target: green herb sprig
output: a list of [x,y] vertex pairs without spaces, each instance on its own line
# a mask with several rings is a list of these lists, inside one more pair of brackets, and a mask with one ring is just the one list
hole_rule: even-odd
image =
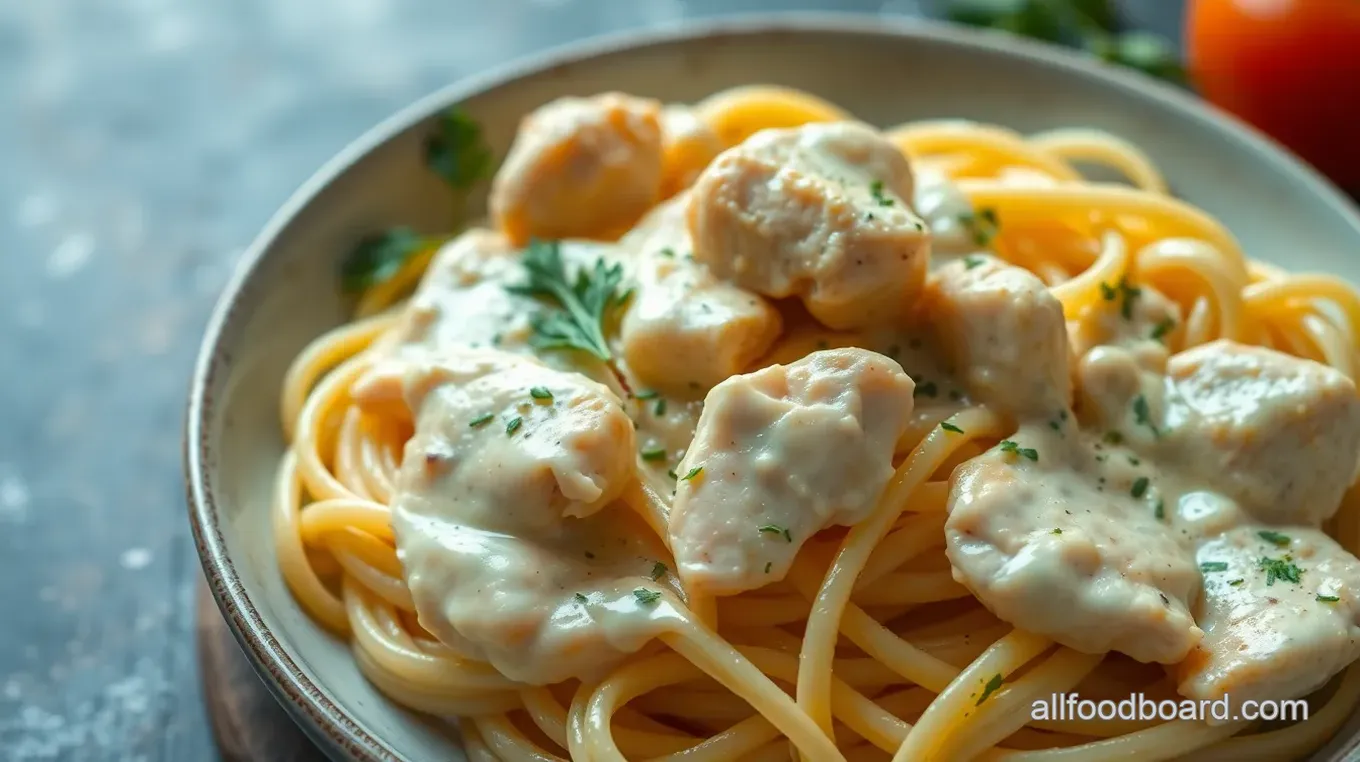
[[1077,47],[1104,61],[1136,70],[1173,83],[1184,83],[1187,79],[1173,44],[1165,37],[1147,32],[1121,30],[1114,0],[949,0],[944,8],[948,20],[973,26],[1000,30],[1046,42]]
[[549,304],[531,317],[531,345],[540,350],[581,350],[606,363],[611,362],[613,357],[604,333],[604,326],[612,309],[625,303],[631,292],[621,290],[623,275],[621,264],[608,265],[601,259],[597,259],[592,269],[582,268],[571,278],[562,257],[559,241],[534,241],[526,248],[522,261],[527,277],[524,282],[505,286],[512,293],[540,298]]

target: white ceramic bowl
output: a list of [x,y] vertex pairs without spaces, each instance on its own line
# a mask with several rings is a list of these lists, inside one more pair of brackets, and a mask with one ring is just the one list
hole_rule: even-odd
[[[773,83],[801,88],[829,98],[870,123],[889,125],[912,119],[959,117],[1000,123],[1025,131],[1083,124],[1109,130],[1141,145],[1165,171],[1175,192],[1217,216],[1239,237],[1249,255],[1299,270],[1326,270],[1360,281],[1360,216],[1323,179],[1258,135],[1170,87],[1072,55],[999,35],[876,17],[796,14],[704,22],[669,31],[631,33],[571,46],[452,85],[386,120],[330,161],[285,204],[245,255],[211,318],[195,369],[186,425],[185,460],[191,519],[200,555],[215,597],[242,646],[276,695],[319,745],[337,760],[464,760],[450,731],[386,700],[359,675],[347,647],[310,621],[288,592],[275,564],[268,512],[270,485],[282,450],[277,397],[287,364],[307,341],[346,319],[346,307],[337,287],[336,265],[360,235],[400,223],[431,231],[449,230],[453,214],[450,193],[423,167],[421,145],[433,115],[458,102],[481,122],[496,152],[503,154],[523,113],[557,96],[615,89],[670,101],[689,101],[738,84]],[[1356,728],[1350,726],[1318,759],[1341,759],[1355,744]]]

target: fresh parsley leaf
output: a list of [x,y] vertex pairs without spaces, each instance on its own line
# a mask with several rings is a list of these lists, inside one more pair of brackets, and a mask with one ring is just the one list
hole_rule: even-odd
[[871,184],[870,191],[872,196],[879,206],[886,207],[894,205],[894,201],[890,198],[884,195],[884,184],[881,180],[876,180]]
[[1036,450],[1032,448],[1022,448],[1015,442],[1011,440],[1003,440],[1000,444],[1000,448],[1003,453],[1014,454],[1024,457],[1037,462],[1038,458],[1038,454]]
[[999,222],[995,209],[984,207],[972,212],[961,214],[959,218],[961,224],[969,230],[976,245],[982,247],[989,246],[999,232]]
[[1145,476],[1139,476],[1132,484],[1130,492],[1131,496],[1135,498],[1140,498],[1145,494],[1150,482],[1149,478]]
[[433,240],[422,237],[407,227],[396,227],[382,233],[363,238],[342,262],[340,273],[342,290],[347,293],[360,293],[395,276],[406,262],[433,244]]
[[1303,571],[1287,557],[1280,559],[1274,559],[1267,557],[1262,557],[1258,563],[1258,568],[1265,571],[1267,575],[1266,586],[1271,586],[1278,580],[1282,580],[1297,584]]
[[480,125],[457,106],[444,112],[439,118],[435,133],[428,138],[425,145],[426,164],[456,191],[465,191],[492,173],[493,157],[490,149],[483,138]]
[[613,359],[604,334],[604,325],[611,310],[626,301],[626,292],[619,291],[623,276],[621,264],[607,265],[603,259],[597,259],[592,270],[582,268],[570,279],[562,258],[559,241],[533,241],[526,250],[522,262],[527,275],[526,282],[507,286],[512,293],[537,297],[553,304],[533,315],[531,344],[537,349],[572,349],[584,351],[606,363]]
[[1155,326],[1149,337],[1154,340],[1160,341],[1175,328],[1176,322],[1174,318],[1166,317]]
[[1145,396],[1141,393],[1133,400],[1133,410],[1137,424],[1146,426],[1153,432],[1154,436],[1160,437],[1161,433],[1156,425],[1152,420],[1150,409]]
[[1291,543],[1291,538],[1286,535],[1270,530],[1263,530],[1256,533],[1260,538],[1278,547],[1286,547]]
[[759,533],[782,535],[787,542],[792,542],[791,534],[789,529],[776,525],[770,524],[763,525],[758,528]]
[[982,694],[974,706],[980,706],[991,694],[1000,689],[1004,682],[1003,676],[998,673],[988,680],[984,687]]

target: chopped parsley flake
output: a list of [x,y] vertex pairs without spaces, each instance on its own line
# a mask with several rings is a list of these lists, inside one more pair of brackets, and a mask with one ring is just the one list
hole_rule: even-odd
[[891,199],[884,195],[884,182],[876,180],[870,185],[870,193],[879,206],[886,207],[893,206],[895,202]]
[[672,469],[668,469],[667,473],[669,477],[673,480],[678,480],[678,476],[676,472]]
[[508,421],[506,425],[506,434],[511,435],[521,427],[523,421],[521,417],[517,416]]
[[667,409],[667,401],[663,398],[658,398],[655,403],[654,408],[654,414],[659,417],[665,414]]
[[1121,444],[1124,440],[1123,436],[1121,432],[1112,430],[1106,433],[1103,438],[1104,443],[1115,445]]
[[970,270],[984,264],[986,260],[982,257],[974,255],[971,255],[964,258],[965,267]]
[[641,456],[644,461],[655,461],[664,460],[666,452],[664,448],[653,448],[653,449],[642,450]]
[[767,562],[763,571],[767,574],[769,574],[772,568],[772,562]]
[[1325,602],[1329,603],[1336,602],[1340,600],[1339,596],[1331,595],[1326,595],[1318,594],[1315,599],[1320,602]]
[[689,481],[700,475],[703,471],[703,466],[696,466],[689,471],[683,478],[684,481]]
[[866,221],[874,221],[875,218],[872,212],[866,212],[864,219]]
[[1282,580],[1297,584],[1303,571],[1287,557],[1280,559],[1274,559],[1267,557],[1262,557],[1258,563],[1258,567],[1266,572],[1267,577],[1266,586],[1272,586],[1276,580]]
[[1160,436],[1161,433],[1153,421],[1145,395],[1140,394],[1133,400],[1133,410],[1136,422],[1140,425],[1145,425],[1153,432],[1154,436]]
[[650,576],[654,581],[658,581],[668,573],[668,567],[663,563],[657,560],[653,567]]
[[579,593],[575,593],[575,600],[579,603],[584,604],[588,602],[588,599],[585,595],[578,592]]
[[955,425],[947,421],[940,422],[940,427],[946,431],[961,434],[965,433],[962,429]]
[[656,398],[660,395],[656,390],[643,390],[632,395],[639,400],[648,400]]
[[1001,674],[998,673],[988,680],[984,687],[982,694],[974,706],[979,706],[996,691],[1003,685],[1004,680]]
[[1200,564],[1200,570],[1203,572],[1220,572],[1225,571],[1229,568],[1227,562],[1215,561],[1213,562],[1204,562]]
[[931,382],[927,382],[915,388],[914,395],[917,396],[921,396],[936,397],[938,394],[938,387],[933,381]]
[[1132,483],[1130,494],[1135,498],[1140,498],[1145,494],[1150,482],[1149,477],[1143,476],[1138,478]]
[[999,232],[999,220],[994,209],[984,207],[973,213],[967,213],[960,215],[959,222],[971,232],[973,240],[976,245],[984,247],[989,245]]
[[1239,586],[1244,583],[1245,580],[1242,578],[1237,578],[1228,582],[1229,585],[1234,587]]
[[1150,337],[1153,340],[1161,341],[1164,337],[1174,329],[1176,325],[1176,321],[1172,318],[1168,316],[1158,323],[1151,332]]
[[1051,534],[1057,535],[1061,535],[1063,533],[1061,528],[1055,528],[1051,530]]
[[1003,440],[1000,444],[1001,451],[1004,453],[1016,454],[1031,460],[1037,462],[1038,458],[1038,454],[1036,450],[1032,448],[1022,448],[1015,442],[1011,440]]
[[638,588],[632,591],[638,603],[642,605],[652,605],[659,601],[661,597],[661,592],[642,588]]
[[758,531],[762,533],[782,535],[787,542],[792,543],[791,533],[787,528],[771,524],[759,526]]
[[474,419],[469,423],[469,427],[474,428],[478,428],[485,425],[495,419],[495,415],[491,413],[487,413]]
[[530,388],[530,396],[536,400],[552,400],[553,396],[552,392],[546,388],[541,386]]
[[592,560],[596,558],[595,554],[589,551],[585,551],[584,554],[585,558]]
[[1159,498],[1154,509],[1154,517],[1160,520],[1164,518],[1165,514],[1165,505],[1163,499]]
[[675,258],[675,253],[673,249],[669,247],[667,247],[660,250],[660,255],[666,257],[671,258]]
[[1099,285],[1103,300],[1113,301],[1118,293],[1116,288],[1102,281]]
[[1257,533],[1260,538],[1278,547],[1286,547],[1291,543],[1291,538],[1286,535],[1276,532],[1268,530],[1264,530]]

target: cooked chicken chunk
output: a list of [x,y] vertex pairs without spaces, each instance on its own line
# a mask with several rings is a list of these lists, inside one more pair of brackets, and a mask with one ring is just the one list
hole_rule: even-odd
[[492,219],[516,245],[532,239],[582,238],[613,239],[625,231],[660,198],[663,170],[661,107],[657,101],[613,93],[587,98],[564,97],[540,107],[524,119],[508,156],[494,179],[489,202]]
[[755,292],[777,298],[798,296],[817,319],[831,328],[846,329],[892,321],[904,314],[924,280],[929,258],[929,232],[908,205],[912,195],[912,173],[905,157],[875,130],[859,123],[843,122],[762,131],[717,157],[696,181],[690,207],[690,228],[694,236],[695,257],[719,275]]
[[1073,431],[1055,432],[1046,423],[1025,428],[998,447],[959,467],[953,475],[946,527],[947,552],[957,581],[966,586],[996,616],[1018,627],[1087,653],[1117,651],[1144,662],[1174,663],[1182,660],[1202,635],[1188,611],[1200,581],[1189,544],[1158,515],[1154,498],[1136,465],[1124,458],[1092,459],[1089,444]]
[[668,531],[680,574],[688,590],[721,595],[736,594],[783,578],[800,546],[817,531],[829,525],[852,525],[868,516],[892,474],[894,446],[908,424],[913,404],[913,383],[895,361],[867,350],[850,348],[815,352],[787,366],[777,365],[723,381],[708,394],[694,442],[675,471],[679,477]]
[[1199,547],[1198,558],[1204,577],[1204,594],[1194,613],[1205,634],[1202,642],[1177,669],[1180,694],[1193,699],[1216,699],[1228,694],[1237,705],[1248,700],[1281,700],[1302,696],[1320,687],[1360,655],[1360,563],[1329,537],[1311,528],[1242,525]]
[[1269,523],[1319,525],[1337,510],[1342,495],[1352,482],[1360,452],[1360,401],[1352,381],[1330,367],[1263,348],[1218,341],[1183,352],[1169,360],[1168,373],[1175,392],[1169,396],[1165,418],[1166,436],[1179,451],[1179,461],[1190,466],[1258,518]]
[[531,359],[492,351],[452,353],[445,361],[411,365],[405,379],[406,402],[416,415],[416,434],[407,444],[393,503],[393,521],[398,551],[422,626],[467,657],[486,661],[511,678],[539,684],[598,674],[651,637],[651,617],[618,617],[617,613],[649,604],[634,594],[665,550],[623,511],[605,508],[634,478],[634,429],[619,400],[607,389],[578,375],[553,370]]
[[658,208],[620,244],[632,251],[637,293],[624,316],[620,330],[620,347],[627,366],[648,388],[693,395],[745,370],[768,350],[781,331],[781,316],[764,298],[715,277],[707,267],[690,258],[690,240],[684,224],[685,195]]
[[1010,266],[989,257],[979,257],[971,262],[957,261],[941,268],[928,283],[925,313],[931,322],[938,341],[970,392],[980,401],[1000,411],[1017,416],[1048,416],[1068,407],[1072,395],[1066,327],[1062,307],[1043,282],[1027,270]]

